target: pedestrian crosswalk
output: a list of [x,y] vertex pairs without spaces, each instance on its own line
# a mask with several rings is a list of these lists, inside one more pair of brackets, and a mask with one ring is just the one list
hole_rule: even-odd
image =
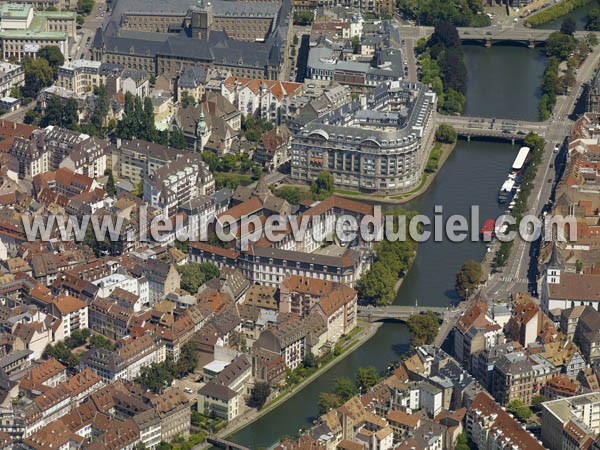
[[526,278],[520,278],[509,276],[505,276],[500,279],[504,282],[521,283],[526,284],[530,281]]

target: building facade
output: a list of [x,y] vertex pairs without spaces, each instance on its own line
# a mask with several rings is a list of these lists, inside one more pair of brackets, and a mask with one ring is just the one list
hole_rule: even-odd
[[[331,173],[336,187],[358,191],[394,193],[408,190],[419,184],[429,153],[433,136],[432,114],[435,109],[436,95],[419,83],[381,84],[367,99],[367,105],[361,105],[360,101],[355,101],[313,121],[304,126],[296,136],[292,144],[291,178],[309,184],[323,169]],[[407,117],[398,111],[402,105],[408,108]]]

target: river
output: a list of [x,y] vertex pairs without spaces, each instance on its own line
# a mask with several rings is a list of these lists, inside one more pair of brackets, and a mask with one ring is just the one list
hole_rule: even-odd
[[[444,218],[454,214],[469,214],[471,204],[480,206],[479,228],[486,218],[496,216],[501,212],[496,203],[497,191],[504,180],[518,148],[507,144],[476,141],[468,142],[460,141],[427,192],[404,206],[432,217],[434,205],[442,205]],[[468,114],[495,115],[510,119],[537,120],[537,103],[539,95],[539,84],[544,62],[538,51],[515,47],[493,47],[488,49],[466,46],[465,53],[470,85],[467,95]],[[407,351],[410,337],[405,324],[390,322],[384,324],[374,337],[296,395],[249,426],[229,438],[252,449],[271,446],[283,434],[293,435],[301,428],[310,426],[317,415],[318,393],[330,390],[335,379],[342,376],[353,378],[358,368],[371,365],[382,371]],[[441,242],[428,241],[420,245],[414,264],[398,292],[396,304],[412,305],[417,299],[419,304],[445,306],[456,300],[453,288],[455,274],[465,260],[481,259],[486,250],[485,244],[477,242],[452,243],[445,240]],[[480,90],[487,82],[492,88],[500,94]]]
[[570,13],[555,20],[545,23],[536,28],[547,29],[552,29],[559,30],[564,19],[571,16],[575,21],[577,26],[577,30],[584,30],[586,22],[586,17],[589,10],[593,8],[598,8],[598,1],[593,0],[589,4],[571,11]]

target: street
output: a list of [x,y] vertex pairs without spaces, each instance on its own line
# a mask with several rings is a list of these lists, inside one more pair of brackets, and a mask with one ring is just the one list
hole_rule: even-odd
[[97,28],[103,25],[106,12],[106,2],[102,0],[96,0],[90,14],[85,17],[85,21],[81,28],[77,30],[77,38],[75,43],[71,46],[70,53],[70,59],[91,59],[91,51],[90,51]]
[[[600,48],[598,45],[587,58],[577,73],[577,80],[570,96],[558,96],[552,117],[546,122],[545,133],[546,147],[535,180],[535,185],[531,193],[530,206],[528,213],[540,217],[542,209],[549,200],[555,180],[550,168],[555,159],[554,146],[558,143],[562,144],[563,140],[569,135],[573,122],[569,117],[579,97],[583,91],[584,84],[592,78],[594,70],[600,59]],[[501,272],[494,273],[488,282],[484,292],[489,298],[507,299],[511,293],[527,291],[528,284],[529,252],[531,244],[517,237],[514,244],[508,262]]]

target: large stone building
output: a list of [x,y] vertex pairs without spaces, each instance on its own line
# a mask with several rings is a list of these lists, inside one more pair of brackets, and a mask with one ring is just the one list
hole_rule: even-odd
[[336,187],[358,191],[396,193],[411,189],[420,183],[432,142],[433,134],[432,116],[435,109],[436,95],[420,83],[397,83],[381,83],[366,99],[366,103],[356,100],[308,123],[297,134],[292,144],[292,159],[291,178],[306,183],[312,182],[323,169],[333,174]]
[[208,2],[204,5],[186,0],[165,3],[157,1],[143,2],[136,0],[118,0],[113,8],[110,19],[105,26],[97,31],[93,45],[94,60],[118,64],[134,69],[142,69],[157,75],[164,74],[174,79],[188,63],[228,70],[235,76],[253,78],[282,79],[287,76],[289,70],[288,51],[292,33],[291,4],[289,0],[282,2],[226,1]]
[[46,46],[57,46],[64,55],[69,56],[69,42],[75,38],[76,22],[76,13],[69,11],[62,12],[50,11],[37,11],[29,4],[5,3],[0,8],[0,42],[2,50],[2,56],[4,60],[12,59],[21,60],[25,55],[34,57],[40,48]]

